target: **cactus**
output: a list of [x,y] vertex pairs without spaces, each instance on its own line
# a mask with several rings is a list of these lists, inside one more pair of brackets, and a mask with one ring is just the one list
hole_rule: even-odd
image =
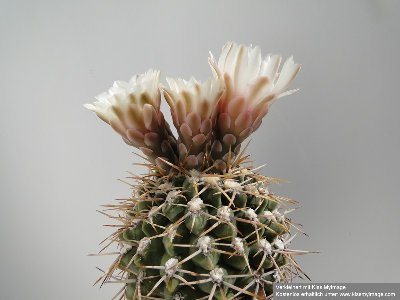
[[[159,72],[150,70],[144,74],[133,77],[129,82],[117,81],[108,92],[100,95],[95,103],[85,105],[120,134],[125,142],[141,150],[149,172],[144,176],[132,176],[132,196],[109,206],[106,215],[120,222],[99,255],[107,254],[106,249],[113,244],[119,246],[115,261],[99,279],[101,283],[120,282],[123,286],[115,298],[131,300],[142,299],[265,299],[271,297],[273,282],[287,282],[298,276],[306,276],[293,257],[308,252],[289,248],[290,243],[299,229],[287,215],[294,210],[295,201],[272,193],[269,186],[280,180],[261,175],[258,168],[253,168],[242,144],[259,126],[273,101],[294,91],[287,91],[287,87],[301,68],[289,58],[278,73],[281,57],[275,54],[262,59],[259,48],[229,43],[224,46],[218,62],[212,56],[208,59],[214,76],[203,83],[193,79],[187,80],[167,78],[168,86],[159,84]],[[174,136],[160,109],[162,93],[169,106],[178,135]]]

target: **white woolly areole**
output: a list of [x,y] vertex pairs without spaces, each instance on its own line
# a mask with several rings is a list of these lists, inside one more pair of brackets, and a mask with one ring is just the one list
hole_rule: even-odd
[[178,293],[174,295],[172,299],[173,300],[184,300],[184,296],[179,293]]
[[258,216],[253,209],[249,208],[246,211],[245,209],[245,214],[247,218],[253,221],[259,221],[258,218]]
[[189,171],[190,176],[189,179],[191,182],[195,182],[196,183],[200,181],[201,173],[198,171],[194,169],[193,169]]
[[223,276],[224,274],[222,269],[220,268],[216,268],[210,272],[210,276],[213,282],[217,284],[220,284],[223,280]]
[[268,211],[264,211],[263,214],[264,217],[268,219],[270,219],[274,218],[274,214],[272,212]]
[[252,184],[248,185],[246,185],[244,186],[244,190],[256,195],[260,193],[259,192],[256,186]]
[[259,193],[263,195],[270,195],[270,191],[269,191],[268,187],[259,187],[258,190]]
[[211,185],[214,186],[218,185],[219,181],[219,177],[215,176],[205,176],[200,179],[203,181],[203,182]]
[[170,227],[166,229],[167,235],[172,242],[175,237],[177,233],[177,229],[173,226],[175,225],[173,224],[169,226]]
[[136,253],[140,255],[143,254],[144,250],[146,250],[146,249],[151,242],[151,239],[147,237],[145,237],[140,240],[137,248],[137,252]]
[[274,242],[274,246],[275,246],[280,250],[284,250],[285,246],[282,240],[278,239],[277,238]]
[[231,213],[231,209],[227,206],[223,206],[219,208],[217,212],[217,216],[223,220],[228,222],[230,221]]
[[174,258],[170,258],[170,259],[166,261],[165,266],[165,271],[167,275],[168,276],[170,277],[175,274],[177,267],[178,259]]
[[277,222],[277,221],[273,213],[269,211],[264,211],[262,214],[262,216],[266,218],[271,221],[276,222]]
[[230,189],[239,191],[242,190],[242,187],[239,182],[237,182],[231,179],[227,179],[225,180],[224,181],[224,186],[226,189]]
[[163,183],[159,185],[158,186],[159,189],[162,190],[169,190],[173,188],[173,186],[170,182],[167,182]]
[[157,213],[158,208],[157,206],[153,206],[149,211],[148,214],[148,218],[151,223],[152,221],[153,216]]
[[190,212],[195,214],[200,212],[203,205],[203,200],[197,197],[195,198],[194,198],[187,203],[188,209]]
[[201,250],[204,255],[207,255],[211,249],[211,238],[208,236],[203,236],[198,239],[197,245],[200,250]]
[[277,210],[275,210],[272,212],[278,222],[284,222],[285,218],[284,215],[283,215]]
[[120,251],[119,249],[120,254],[125,254],[130,250],[132,249],[132,245],[125,243],[119,243]]
[[243,254],[244,252],[244,246],[243,239],[237,237],[233,239],[232,244],[233,247],[238,253]]
[[265,239],[261,239],[258,244],[260,249],[268,254],[271,254],[272,252],[272,245]]
[[174,201],[178,196],[179,195],[179,191],[175,190],[173,190],[169,192],[166,197],[166,202],[170,203]]

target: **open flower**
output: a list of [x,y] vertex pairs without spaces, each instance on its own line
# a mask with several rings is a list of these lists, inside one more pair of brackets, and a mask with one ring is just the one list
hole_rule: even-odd
[[173,121],[179,135],[179,157],[180,161],[190,168],[199,167],[203,164],[206,150],[210,143],[216,119],[218,102],[223,92],[223,84],[221,79],[209,79],[203,83],[196,81],[193,77],[189,80],[167,78],[169,87],[163,87],[165,98],[170,107]]
[[160,108],[160,103],[161,97],[159,89],[159,71],[149,70],[146,73],[134,76],[129,82],[119,81],[114,82],[113,86],[106,92],[96,97],[97,101],[92,104],[83,105],[88,109],[95,112],[99,118],[110,125],[114,130],[120,134],[125,142],[142,150],[143,153],[153,161],[160,163],[159,156],[174,163],[176,159],[175,151],[176,147],[176,141],[171,132],[169,126],[166,122]]
[[262,119],[267,113],[269,107],[273,101],[283,96],[290,94],[297,90],[287,90],[288,86],[295,77],[300,69],[300,65],[294,63],[293,58],[289,57],[284,63],[281,69],[279,70],[282,59],[280,55],[268,55],[262,59],[259,47],[247,46],[229,42],[223,48],[217,63],[212,55],[209,59],[215,78],[224,80],[226,91],[219,103],[219,110],[217,132],[218,139],[213,146],[216,155],[221,157],[226,154],[230,147],[234,150],[238,145],[260,126]]

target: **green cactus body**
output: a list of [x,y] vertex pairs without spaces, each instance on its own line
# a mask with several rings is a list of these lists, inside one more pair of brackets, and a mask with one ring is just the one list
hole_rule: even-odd
[[[290,220],[283,214],[279,212],[280,208],[291,204],[289,200],[283,200],[268,192],[269,178],[257,174],[246,168],[238,167],[223,175],[192,172],[142,179],[133,193],[136,197],[121,202],[117,207],[124,225],[115,234],[120,246],[120,255],[114,267],[123,272],[119,276],[129,279],[124,294],[127,300],[144,299],[208,299],[212,293],[214,299],[254,299],[262,295],[269,296],[272,291],[272,283],[290,276],[292,269],[293,254],[286,250],[290,235]],[[186,180],[173,180],[178,176],[184,177]]]
[[[277,72],[281,59],[279,55],[268,56],[262,61],[259,48],[229,43],[224,47],[218,63],[211,57],[209,61],[215,77],[201,84],[195,80],[167,79],[169,87],[159,85],[159,72],[151,70],[144,74],[135,77],[129,82],[117,81],[108,93],[98,96],[98,102],[86,106],[119,133],[127,144],[139,148],[143,153],[149,173],[143,176],[135,176],[131,197],[109,206],[106,215],[119,222],[118,230],[111,235],[101,253],[111,245],[119,244],[117,258],[100,279],[102,283],[119,282],[125,286],[114,299],[139,300],[143,299],[202,300],[268,299],[271,295],[273,282],[289,282],[295,277],[304,274],[294,259],[295,255],[303,254],[307,251],[289,249],[289,245],[294,236],[293,231],[298,229],[287,216],[296,202],[287,198],[277,196],[270,192],[270,186],[279,180],[259,174],[258,168],[253,169],[241,143],[260,126],[272,100],[292,93],[285,89],[296,75],[300,67],[290,58],[285,62],[280,73]],[[160,109],[161,91],[169,105],[178,136],[174,136]],[[109,216],[110,209],[115,211],[115,215]]]

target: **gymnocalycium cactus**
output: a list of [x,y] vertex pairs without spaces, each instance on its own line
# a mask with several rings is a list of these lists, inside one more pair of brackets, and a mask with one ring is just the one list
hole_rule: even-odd
[[[260,48],[228,43],[223,48],[218,62],[211,55],[209,62],[214,76],[203,83],[192,79],[188,80],[167,78],[167,85],[159,85],[159,71],[150,70],[141,75],[135,76],[128,82],[117,81],[109,91],[98,96],[96,103],[84,105],[120,134],[126,143],[140,149],[143,153],[149,173],[144,176],[131,176],[137,182],[132,185],[132,196],[108,207],[115,215],[106,214],[119,222],[118,228],[108,239],[107,245],[101,250],[100,255],[112,244],[117,244],[119,251],[115,253],[116,259],[109,269],[105,271],[99,282],[119,282],[124,285],[115,298],[132,300],[141,299],[265,299],[271,297],[273,282],[289,282],[296,276],[305,275],[295,261],[294,256],[308,252],[290,249],[289,245],[294,236],[292,229],[299,230],[287,216],[294,201],[274,194],[270,190],[270,185],[279,180],[259,174],[259,168],[253,168],[242,144],[260,125],[272,102],[295,91],[286,89],[301,68],[291,58],[287,59],[280,70],[281,55],[269,55],[262,60]],[[174,136],[160,109],[162,93],[169,106],[178,136]]]

